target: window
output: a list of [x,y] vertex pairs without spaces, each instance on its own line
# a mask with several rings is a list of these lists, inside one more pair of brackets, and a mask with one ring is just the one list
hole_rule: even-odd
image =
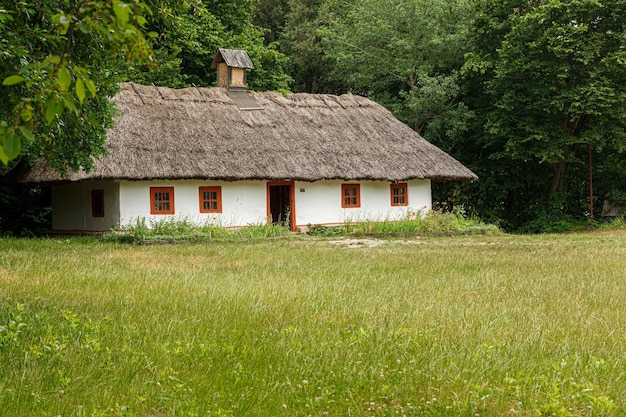
[[174,203],[174,187],[151,187],[150,192],[151,214],[175,214]]
[[406,183],[398,183],[396,184],[391,184],[390,188],[391,194],[391,206],[408,206],[408,189]]
[[199,187],[199,193],[200,213],[221,213],[222,211],[221,186],[214,186],[212,187]]
[[104,217],[104,189],[91,190],[91,201],[92,217]]
[[360,207],[360,184],[342,184],[342,208],[356,208]]

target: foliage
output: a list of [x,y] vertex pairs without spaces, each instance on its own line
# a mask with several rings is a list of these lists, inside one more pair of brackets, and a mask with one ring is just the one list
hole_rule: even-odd
[[613,231],[617,230],[621,231],[626,230],[626,218],[623,214],[614,218],[612,218],[598,225],[599,230],[606,231]]
[[144,217],[138,218],[133,222],[122,227],[120,232],[113,230],[108,234],[103,236],[103,240],[136,243],[189,241],[240,240],[278,238],[290,236],[290,231],[286,225],[250,225],[239,228],[227,228],[209,221],[199,227],[186,216],[174,216],[170,218],[147,223]]
[[334,20],[340,20],[343,16],[343,2],[327,1],[310,1],[288,0],[286,7],[288,11],[281,29],[279,40],[280,50],[289,57],[288,71],[293,79],[293,91],[298,92],[303,92],[315,94],[322,93],[341,94],[346,92],[351,88],[345,76],[335,76],[332,72],[337,63],[327,52],[327,47],[323,41],[324,33],[329,30],[330,23]]
[[51,221],[50,194],[49,190],[37,187],[28,187],[6,184],[8,185],[0,185],[0,235],[19,236],[39,236],[49,229]]
[[625,149],[626,141],[624,113],[626,115],[626,53],[623,38],[625,6],[623,2],[578,0],[574,1],[550,1],[525,13],[514,13],[511,17],[515,24],[503,40],[494,69],[494,77],[487,85],[487,90],[496,100],[492,122],[486,126],[488,132],[498,137],[506,138],[503,155],[514,160],[534,160],[556,166],[549,190],[553,194],[561,188],[565,174],[563,164],[572,158],[575,151],[584,152],[587,144],[597,148]]
[[[381,221],[361,220],[338,226],[308,225],[307,235],[319,237],[362,237],[366,236],[379,237],[411,237],[427,235],[436,235],[491,234],[500,232],[497,227],[483,223],[479,220],[466,217],[462,208],[447,209],[445,203],[440,209],[426,212],[408,212],[404,219],[397,221]],[[174,216],[167,219],[147,222],[142,216],[124,227],[119,232],[112,230],[110,234],[104,235],[102,240],[137,243],[187,241],[242,240],[262,239],[292,236],[288,225],[251,225],[240,228],[227,228],[210,221],[199,227],[187,217]]]
[[116,91],[122,64],[126,62],[140,63],[150,60],[151,50],[143,29],[151,10],[141,1],[106,0],[81,2],[32,0],[12,3],[0,11],[0,42],[3,46],[3,52],[0,56],[0,77],[3,81],[2,94],[4,99],[0,105],[0,160],[4,165],[22,153],[31,159],[43,156],[57,169],[64,171],[66,167],[76,170],[82,167],[89,169],[94,165],[91,158],[104,155],[105,129],[112,126],[113,106],[108,100]]
[[393,221],[360,220],[338,226],[308,225],[308,234],[313,236],[328,237],[342,236],[347,237],[397,237],[434,236],[474,234],[488,234],[499,233],[498,228],[492,225],[488,225],[477,219],[467,217],[462,207],[456,207],[448,209],[446,202],[436,209],[425,212],[419,212],[409,211],[404,219]]
[[550,196],[558,193],[567,210],[568,222],[582,223],[590,213],[590,162],[593,162],[595,206],[624,185],[624,114],[626,107],[623,33],[625,24],[623,3],[608,1],[535,1],[513,0],[494,2],[485,0],[476,2],[475,21],[471,31],[471,49],[466,58],[463,70],[465,101],[476,116],[468,135],[457,146],[459,156],[481,179],[475,184],[445,187],[448,193],[487,221],[497,220],[507,230],[544,230],[538,224],[554,223],[554,214],[546,217],[545,208],[551,205]]
[[569,232],[574,231],[576,227],[575,220],[566,214],[566,204],[563,194],[556,194],[550,197],[546,206],[536,210],[537,216],[518,230],[523,233],[552,233]]
[[[253,22],[256,26],[261,27],[266,29],[265,38],[265,44],[267,45],[278,41],[279,39],[283,39],[282,33],[287,19],[287,16],[290,12],[290,0],[262,0],[257,3],[253,15]],[[293,6],[305,3],[302,1],[297,2],[293,2]]]
[[456,73],[461,67],[467,40],[468,15],[470,2],[463,0],[448,1],[432,0],[418,2],[406,0],[359,0],[341,10],[322,33],[324,47],[334,66],[328,69],[336,79],[345,78],[351,91],[367,96],[393,111],[398,118],[413,127],[431,141],[449,152],[453,141],[466,130],[466,124],[472,116],[468,108],[462,103]]
[[142,69],[138,68],[129,75],[132,80],[140,83],[162,85],[174,88],[180,88],[194,85],[210,87],[216,85],[216,71],[210,67],[218,48],[244,49],[248,52],[255,67],[248,73],[248,87],[253,90],[286,90],[291,79],[284,71],[287,58],[277,50],[277,44],[264,45],[265,30],[251,23],[255,3],[251,1],[222,1],[218,3],[199,0],[192,0],[180,2],[161,2],[154,0],[159,5],[152,23],[154,29],[161,34],[154,44],[154,51],[158,64],[155,68]]

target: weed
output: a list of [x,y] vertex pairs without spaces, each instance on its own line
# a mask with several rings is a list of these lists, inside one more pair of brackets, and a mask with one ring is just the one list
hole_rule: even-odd
[[9,310],[4,314],[6,317],[4,324],[0,325],[0,348],[12,346],[19,346],[19,340],[20,334],[24,331],[27,326],[24,317],[24,305],[16,302],[15,308]]
[[367,236],[378,237],[407,237],[429,235],[440,236],[444,235],[489,234],[499,233],[499,229],[495,226],[486,224],[475,218],[467,218],[462,207],[449,208],[445,205],[437,210],[408,210],[406,216],[399,220],[384,220],[380,221],[363,219],[338,226],[308,225],[310,235],[331,237],[340,236],[363,237]]
[[101,238],[105,241],[112,241],[134,243],[191,241],[199,242],[204,241],[263,239],[290,236],[288,225],[271,225],[267,224],[251,225],[239,228],[225,228],[207,221],[204,225],[199,226],[187,217],[172,217],[156,221],[151,221],[148,227],[145,218],[138,218],[127,225],[123,226],[119,232],[113,231]]

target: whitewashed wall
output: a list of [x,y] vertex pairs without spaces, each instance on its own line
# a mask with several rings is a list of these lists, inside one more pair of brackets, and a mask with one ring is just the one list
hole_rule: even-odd
[[[201,224],[209,223],[227,227],[234,226],[243,226],[251,224],[262,224],[266,222],[267,215],[266,200],[266,181],[217,182],[213,181],[121,181],[120,186],[120,213],[122,225],[133,223],[139,218],[145,218],[148,225],[152,222],[157,222],[171,216],[165,215],[150,215],[150,187],[174,187],[175,218],[187,218],[194,223]],[[199,213],[199,197],[198,190],[199,186],[222,186],[222,213]]]
[[[60,185],[52,187],[53,225],[54,230],[87,230],[102,231],[134,223],[139,219],[145,219],[148,224],[170,218],[171,215],[150,215],[150,187],[174,187],[175,218],[185,218],[200,225],[208,223],[226,227],[264,224],[267,220],[267,181],[242,181],[234,182],[190,181],[124,181],[118,182],[90,181]],[[431,205],[431,180],[408,181],[408,206],[392,207],[390,201],[390,183],[385,181],[342,181],[294,182],[296,225],[319,224],[329,225],[364,220],[399,220],[409,212],[417,212]],[[199,213],[198,188],[202,186],[218,186],[222,186],[222,213]],[[361,208],[342,208],[341,183],[360,183]],[[91,211],[91,191],[95,189],[104,189],[105,218],[93,218]]]
[[[407,182],[408,190],[408,206],[391,206],[390,183],[386,181],[326,181],[310,183],[304,182],[295,182],[296,225],[303,226],[310,224],[332,224],[368,220],[400,220],[409,212],[417,212],[425,207],[431,208],[431,187],[430,180],[414,180]],[[342,208],[341,184],[360,184],[361,208]]]
[[[119,201],[118,196],[119,190],[118,183],[101,181],[89,181],[51,186],[52,210],[52,226],[54,230],[65,231],[104,231],[120,227]],[[104,189],[104,217],[93,217],[91,205],[91,190]]]
[[[181,181],[135,182],[123,181],[120,185],[120,215],[122,224],[132,223],[138,218],[145,218],[148,223],[161,220],[169,216],[150,214],[150,187],[174,187],[175,203],[175,217],[186,218],[198,224],[210,223],[228,227],[255,224],[264,224],[267,219],[267,190],[265,181],[216,182],[212,181]],[[344,181],[294,182],[296,225],[303,226],[310,224],[334,224],[352,221],[367,220],[397,220],[403,218],[410,211],[418,211],[425,206],[431,207],[431,189],[429,180],[408,181],[409,206],[392,207],[390,203],[390,183],[383,181],[368,181],[360,182],[361,207],[356,209],[342,208],[341,185]],[[207,214],[199,213],[198,186],[222,186],[222,214]]]

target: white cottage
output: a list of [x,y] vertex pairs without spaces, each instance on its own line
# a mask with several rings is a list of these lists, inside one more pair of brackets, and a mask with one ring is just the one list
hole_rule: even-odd
[[60,231],[106,231],[145,218],[148,223],[170,217],[187,218],[199,224],[211,223],[228,227],[287,221],[293,231],[309,224],[332,225],[361,220],[391,220],[403,218],[407,213],[431,206],[431,181],[474,180],[477,176],[459,162],[424,139],[381,106],[363,97],[306,94],[252,93],[246,90],[245,69],[253,66],[245,51],[219,49],[213,64],[218,70],[218,87],[174,89],[125,83],[114,99],[120,112],[116,125],[108,134],[107,145],[109,155],[96,161],[94,172],[69,172],[63,177],[41,160],[21,178],[21,182],[48,184],[52,189],[53,229]]

